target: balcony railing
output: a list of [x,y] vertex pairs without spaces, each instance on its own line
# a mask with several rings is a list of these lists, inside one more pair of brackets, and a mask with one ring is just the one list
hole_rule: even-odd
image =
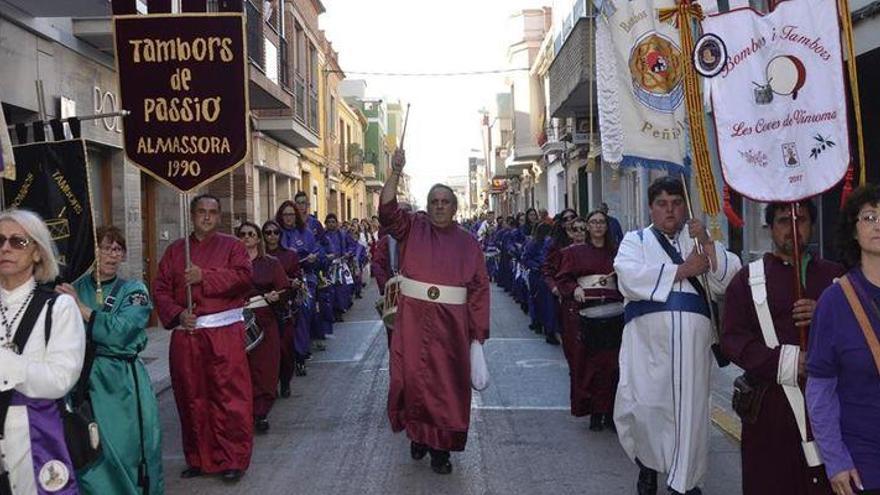
[[249,0],[245,2],[248,55],[251,61],[265,72],[265,50],[264,45],[265,39],[263,33],[263,23],[262,16],[259,9]]
[[279,54],[280,58],[279,79],[281,86],[285,89],[292,92],[293,88],[291,82],[291,78],[289,60],[289,48],[287,40],[283,36],[280,40],[280,47]]

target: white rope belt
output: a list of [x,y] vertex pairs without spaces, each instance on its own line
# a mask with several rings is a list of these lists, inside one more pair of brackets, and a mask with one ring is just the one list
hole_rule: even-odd
[[400,276],[400,293],[405,296],[424,301],[443,304],[465,304],[467,300],[467,289],[464,287],[446,286],[437,284],[431,284],[418,281],[406,277]]
[[[204,328],[208,329],[221,327],[244,321],[241,307],[232,309],[212,314],[199,316],[196,320],[195,328]],[[182,327],[179,327],[175,330],[188,330]]]

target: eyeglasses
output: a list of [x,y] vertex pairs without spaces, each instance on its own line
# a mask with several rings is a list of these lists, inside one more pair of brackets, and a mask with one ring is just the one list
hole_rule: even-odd
[[307,200],[303,199],[298,199],[300,200],[296,200],[293,202],[297,205],[305,205],[309,202]]
[[123,254],[125,251],[125,249],[118,245],[106,246],[103,245],[99,247],[101,254]]
[[[869,224],[875,225],[880,224],[880,215],[873,213],[866,213],[858,217],[858,221],[860,221],[864,223]],[[0,246],[2,246],[2,243],[0,243]]]
[[247,230],[249,231],[243,231],[239,232],[238,237],[240,238],[251,237],[255,238],[259,236],[258,235],[255,231]]
[[7,237],[4,235],[0,234],[0,248],[2,248],[6,243],[8,241],[11,248],[17,250],[23,250],[33,241],[26,237],[18,235],[14,235]]
[[291,217],[296,216],[296,214],[295,212],[291,212],[289,213],[282,213],[282,217]]
[[277,230],[273,229],[266,229],[268,230],[263,230],[263,235],[266,236],[276,236],[280,234],[281,233]]
[[597,225],[595,226],[601,225],[605,225],[607,224],[606,220],[593,219],[588,222],[591,225]]

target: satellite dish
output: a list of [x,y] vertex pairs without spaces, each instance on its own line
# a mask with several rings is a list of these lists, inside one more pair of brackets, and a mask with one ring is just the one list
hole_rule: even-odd
[[796,57],[789,55],[782,55],[774,58],[769,62],[766,68],[766,73],[768,84],[773,92],[780,95],[791,95],[792,99],[796,100],[798,92],[805,84],[806,74],[805,64]]

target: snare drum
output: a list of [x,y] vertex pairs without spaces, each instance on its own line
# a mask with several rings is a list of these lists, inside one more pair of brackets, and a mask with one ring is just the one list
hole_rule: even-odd
[[382,320],[386,327],[393,329],[395,324],[397,309],[398,311],[398,302],[400,291],[401,276],[396,276],[389,279],[386,283],[384,293],[384,298],[382,312]]
[[264,335],[263,331],[258,325],[256,316],[253,310],[246,308],[242,310],[246,328],[245,337],[245,346],[246,352],[251,352],[263,339]]
[[589,348],[599,350],[615,349],[620,348],[624,323],[624,304],[620,302],[605,302],[588,306],[579,311],[581,323],[580,340]]

